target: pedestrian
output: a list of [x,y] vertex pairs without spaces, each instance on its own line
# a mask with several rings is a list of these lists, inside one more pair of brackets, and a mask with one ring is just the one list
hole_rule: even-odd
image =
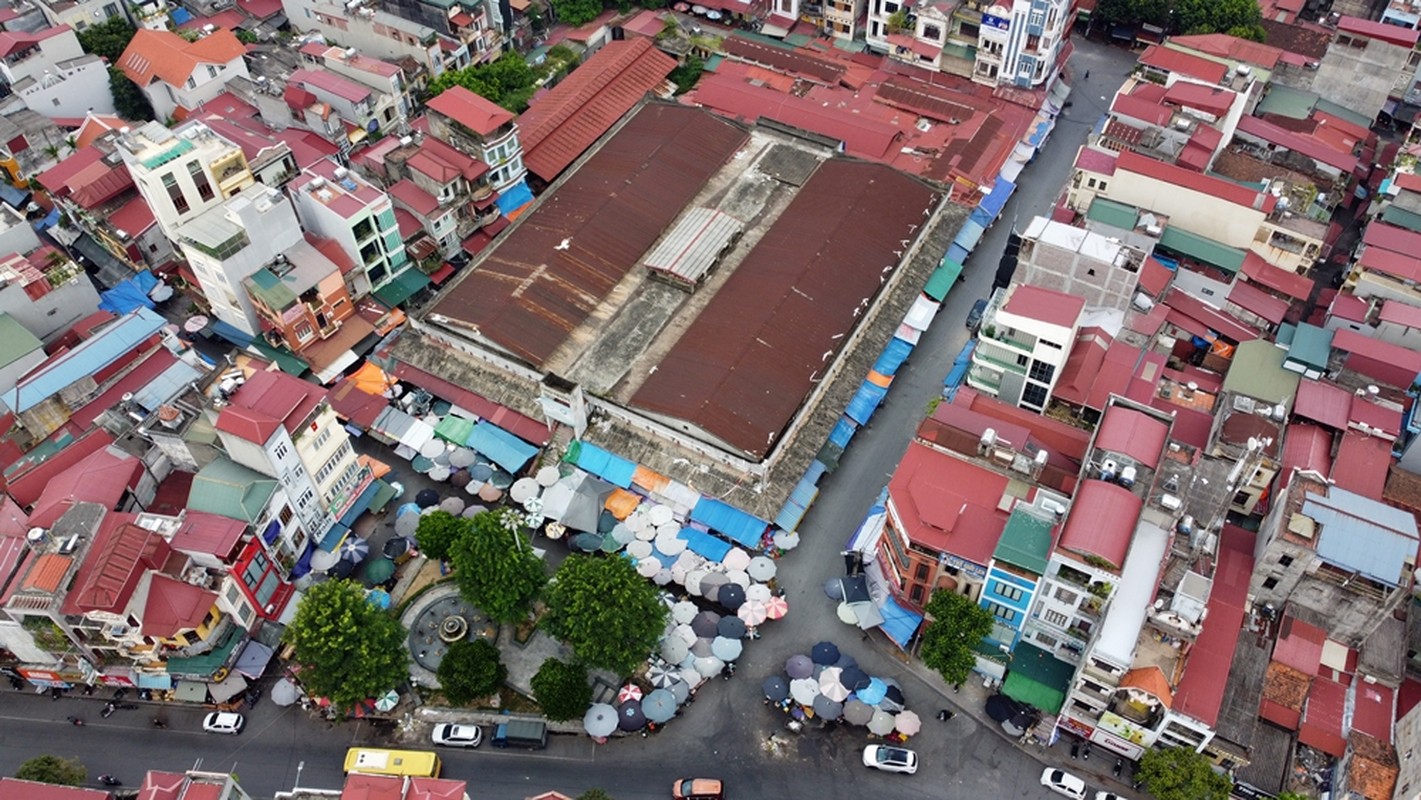
[[1090,76],[1090,71],[1086,70],[1083,77],[1084,80],[1088,80]]

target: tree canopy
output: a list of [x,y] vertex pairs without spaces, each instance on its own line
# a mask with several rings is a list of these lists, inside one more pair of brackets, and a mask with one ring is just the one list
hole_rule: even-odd
[[1255,0],[1101,0],[1096,11],[1098,17],[1108,23],[1147,23],[1157,25],[1170,34],[1193,34],[1224,33],[1256,41],[1264,41],[1264,31],[1261,25],[1261,11]]
[[565,24],[576,27],[591,21],[601,13],[603,7],[601,0],[551,0],[552,9],[557,20]]
[[653,649],[662,632],[667,610],[660,600],[657,586],[638,575],[628,559],[573,554],[563,561],[547,591],[548,613],[542,622],[548,631],[571,646],[578,659],[590,667],[608,669],[626,676]]
[[1148,793],[1158,800],[1228,800],[1232,787],[1232,780],[1226,775],[1215,771],[1204,756],[1192,750],[1184,748],[1149,749],[1141,759],[1136,776]]
[[576,53],[564,45],[556,45],[548,50],[541,64],[536,67],[530,66],[524,58],[513,52],[507,53],[495,61],[470,66],[459,70],[447,71],[430,82],[428,89],[430,96],[435,96],[454,86],[460,86],[516,114],[526,110],[531,98],[550,78],[572,67],[577,61]]
[[592,699],[592,691],[586,668],[576,663],[565,663],[554,658],[544,662],[530,681],[535,698],[548,718],[555,721],[573,720],[584,716]]
[[453,543],[449,557],[455,568],[455,580],[463,597],[483,611],[491,618],[500,622],[516,622],[525,618],[532,604],[548,581],[543,561],[534,553],[530,540],[522,531],[518,516],[510,512],[482,512],[472,519],[468,531]]
[[21,764],[14,775],[17,779],[68,786],[79,786],[87,779],[87,769],[75,758],[64,758],[53,755],[42,755],[29,759]]
[[110,89],[118,116],[128,121],[149,121],[154,119],[155,115],[147,96],[120,70],[114,67],[109,67]]
[[575,800],[616,800],[612,796],[605,791],[599,788],[593,788],[585,791],[578,796]]
[[379,695],[398,686],[408,678],[408,657],[405,645],[405,631],[393,615],[368,602],[362,587],[348,580],[330,580],[308,588],[284,636],[285,641],[294,646],[294,661],[303,667],[299,678],[311,694],[329,698],[338,708],[349,709],[362,700]]
[[441,561],[448,560],[453,545],[472,529],[473,524],[471,520],[452,515],[442,509],[420,516],[415,536],[418,547],[426,557]]
[[967,679],[975,665],[975,647],[992,631],[993,617],[989,612],[964,596],[949,591],[939,590],[934,592],[925,608],[926,615],[932,619],[923,631],[919,653],[923,663],[937,671],[948,684],[961,684]]
[[83,50],[107,60],[111,64],[115,64],[136,33],[136,29],[122,16],[115,16],[101,23],[92,25],[77,33],[77,37]]
[[466,640],[452,643],[441,661],[436,673],[442,690],[447,700],[453,705],[465,705],[474,700],[495,694],[507,679],[507,667],[501,663],[499,650],[493,644],[484,639]]

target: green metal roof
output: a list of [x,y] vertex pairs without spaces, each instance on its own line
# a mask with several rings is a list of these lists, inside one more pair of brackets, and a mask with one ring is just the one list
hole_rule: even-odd
[[167,671],[171,676],[199,680],[205,680],[211,677],[226,664],[236,647],[247,640],[246,633],[240,626],[232,625],[222,635],[221,641],[209,652],[191,657],[175,657],[167,659]]
[[1362,115],[1333,101],[1323,98],[1319,98],[1316,104],[1316,109],[1348,121],[1359,127],[1370,128],[1375,121]]
[[285,347],[278,348],[272,346],[262,338],[258,338],[252,341],[252,347],[276,364],[281,371],[294,376],[300,376],[309,369],[309,365],[303,360],[292,353]]
[[1299,374],[1283,369],[1285,352],[1270,342],[1261,339],[1242,343],[1238,345],[1222,387],[1224,391],[1235,392],[1273,404],[1282,403],[1294,396],[1300,379]]
[[1273,83],[1269,85],[1266,96],[1257,104],[1256,113],[1261,116],[1266,112],[1293,119],[1306,119],[1319,102],[1320,98],[1317,94]]
[[998,545],[993,555],[994,559],[1028,570],[1038,575],[1044,575],[1052,545],[1051,532],[1053,523],[1018,508],[1012,512],[999,540]]
[[194,510],[214,514],[249,523],[256,523],[277,487],[276,481],[224,457],[215,460],[199,471],[193,480],[187,506]]
[[1139,216],[1138,209],[1129,205],[1097,196],[1092,202],[1086,214],[1087,219],[1125,230],[1134,230]]
[[418,269],[411,267],[400,273],[391,280],[371,293],[383,304],[392,309],[405,301],[414,294],[430,284],[430,278]]
[[924,293],[936,301],[941,302],[951,290],[956,281],[963,271],[963,264],[949,259],[945,259],[931,276],[924,287]]
[[7,366],[11,364],[28,354],[42,348],[42,342],[25,328],[8,313],[0,313],[0,367]]
[[1326,370],[1331,352],[1333,332],[1308,323],[1298,323],[1284,360],[1300,363],[1309,368],[1320,371]]
[[276,311],[281,311],[287,308],[297,300],[297,296],[288,288],[284,284],[282,280],[268,268],[263,267],[243,281],[249,293],[268,307]]
[[1027,642],[1021,642],[1014,649],[1007,677],[1003,684],[1002,692],[1011,698],[1050,714],[1059,712],[1064,703],[1075,669],[1070,665],[1057,659],[1048,652]]
[[1393,204],[1388,206],[1382,213],[1381,217],[1383,221],[1417,232],[1421,232],[1421,215]]
[[1238,272],[1245,258],[1245,251],[1225,245],[1208,238],[1171,226],[1165,230],[1160,238],[1158,246],[1174,252],[1217,267],[1232,273]]

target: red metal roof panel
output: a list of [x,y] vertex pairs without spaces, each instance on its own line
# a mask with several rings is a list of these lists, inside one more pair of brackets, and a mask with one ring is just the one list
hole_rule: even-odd
[[1159,45],[1150,45],[1139,58],[1139,63],[1170,73],[1178,73],[1203,80],[1212,84],[1218,84],[1228,73],[1228,65]]
[[1177,81],[1174,85],[1168,88],[1165,95],[1165,102],[1183,107],[1196,109],[1217,117],[1226,115],[1236,95],[1232,92],[1216,87],[1212,87],[1186,81]]
[[1169,426],[1162,421],[1133,408],[1117,405],[1107,409],[1097,430],[1095,444],[1096,449],[1109,451],[1129,457],[1151,469],[1157,468],[1169,431]]
[[1353,396],[1351,392],[1333,384],[1316,380],[1305,380],[1300,382],[1293,408],[1293,415],[1317,422],[1338,431],[1347,429],[1350,415]]
[[1098,556],[1113,565],[1117,571],[1123,566],[1143,502],[1141,498],[1120,486],[1095,479],[1088,479],[1079,484],[1059,541],[1059,547],[1085,556]]
[[541,446],[547,444],[550,437],[547,425],[489,400],[481,396],[404,362],[396,361],[393,375],[400,380],[409,382],[486,420],[533,444]]
[[49,528],[76,502],[91,502],[113,510],[121,500],[125,491],[134,486],[143,470],[142,462],[128,455],[116,455],[105,449],[94,453],[57,476],[47,484],[34,504],[31,514],[30,524],[36,527]]
[[1078,152],[1075,164],[1076,168],[1099,174],[1113,175],[1116,167],[1117,157],[1114,153],[1089,147],[1082,147]]
[[1201,174],[1130,151],[1125,151],[1117,158],[1117,169],[1133,172],[1166,183],[1228,201],[1244,207],[1271,213],[1278,198],[1231,181]]
[[[1333,347],[1350,353],[1347,366],[1365,374],[1372,374],[1377,371],[1373,364],[1388,365],[1396,369],[1384,371],[1374,376],[1393,385],[1409,386],[1421,371],[1421,353],[1399,345],[1392,344],[1368,337],[1344,328],[1334,332]],[[1395,379],[1407,376],[1405,383],[1391,383]],[[1353,366],[1353,360],[1359,358],[1364,359]]]
[[941,453],[916,442],[910,444],[907,452],[895,470],[889,484],[889,501],[906,537],[915,544],[935,551],[952,554],[981,565],[989,563],[1008,518],[996,506],[1009,482],[1006,477],[970,462]]
[[428,101],[427,108],[439,113],[463,125],[479,135],[487,136],[513,120],[513,114],[469,90],[461,86],[453,86]]
[[1235,281],[1229,293],[1227,301],[1275,325],[1283,321],[1290,307],[1289,302],[1270,294],[1250,283],[1243,281]]
[[1399,436],[1401,430],[1402,414],[1400,409],[1381,405],[1364,396],[1353,394],[1350,399],[1349,422],[1358,427],[1366,426],[1372,430],[1393,438]]
[[1172,310],[1188,317],[1210,330],[1239,343],[1260,338],[1259,331],[1197,298],[1176,289],[1170,293],[1165,302]]
[[1417,30],[1351,16],[1341,16],[1336,24],[1338,32],[1353,33],[1409,49],[1416,45],[1419,35]]
[[1086,302],[1082,297],[1029,284],[1017,284],[1002,310],[1007,313],[1069,329],[1075,325]]
[[1313,681],[1298,739],[1302,743],[1323,751],[1338,758],[1342,757],[1346,748],[1342,725],[1347,693],[1346,687],[1339,683],[1320,677]]
[[1246,277],[1264,287],[1280,292],[1294,299],[1305,300],[1310,296],[1314,283],[1305,277],[1272,265],[1256,253],[1249,251],[1245,255],[1241,270]]
[[1351,725],[1353,730],[1357,730],[1388,744],[1392,741],[1392,724],[1396,702],[1396,693],[1392,688],[1380,683],[1368,683],[1363,681],[1355,684],[1355,689]]
[[1330,475],[1332,468],[1331,451],[1333,436],[1328,430],[1309,423],[1294,423],[1287,428],[1281,460],[1281,480],[1285,480],[1292,475],[1294,469],[1305,470],[1312,470],[1323,476]]
[[1184,674],[1176,689],[1174,711],[1186,714],[1213,727],[1217,721],[1242,625],[1245,601],[1254,564],[1253,552],[1254,534],[1231,524],[1226,524],[1221,532],[1218,559],[1213,586],[1206,609],[1207,617],[1186,662]]
[[1421,307],[1414,306],[1394,300],[1385,300],[1380,310],[1380,320],[1412,328],[1421,329]]
[[1245,115],[1240,120],[1237,127],[1238,132],[1256,137],[1265,141],[1340,170],[1345,173],[1350,173],[1357,168],[1360,163],[1358,157],[1349,152],[1342,152],[1315,138],[1294,132],[1261,118]]
[[1330,478],[1337,486],[1362,496],[1377,500],[1381,499],[1391,463],[1391,441],[1356,431],[1348,431],[1343,436]]

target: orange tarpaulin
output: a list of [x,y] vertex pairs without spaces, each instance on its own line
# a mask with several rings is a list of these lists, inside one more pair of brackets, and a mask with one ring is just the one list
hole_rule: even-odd
[[382,395],[393,383],[380,367],[367,360],[360,369],[348,378],[357,388],[368,394],[378,396]]
[[632,483],[652,493],[660,492],[670,483],[670,479],[643,466],[638,465],[633,472]]
[[623,489],[616,489],[611,494],[605,504],[605,508],[610,511],[617,520],[624,520],[634,511],[641,501],[640,496]]
[[872,370],[867,374],[867,381],[879,387],[888,388],[893,380],[893,376],[887,376]]
[[379,479],[390,473],[391,469],[388,465],[367,455],[358,455],[358,462],[370,468],[374,478]]

